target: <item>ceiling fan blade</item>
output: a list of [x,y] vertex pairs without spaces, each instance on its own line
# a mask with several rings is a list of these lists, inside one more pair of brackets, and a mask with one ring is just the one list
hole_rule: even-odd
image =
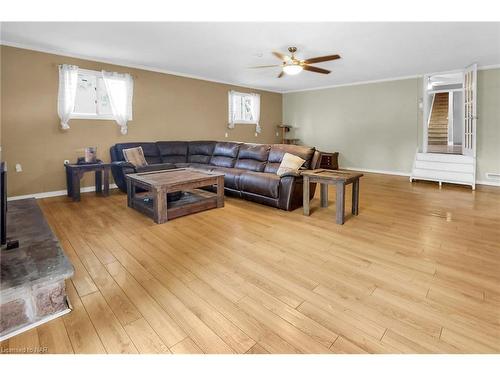
[[268,65],[254,66],[248,68],[250,69],[258,69],[262,68],[279,67],[283,65],[280,64],[277,64],[273,65]]
[[328,61],[339,59],[341,58],[340,55],[336,54],[337,55],[331,55],[319,57],[311,58],[301,61],[305,64],[310,64]]
[[284,74],[284,73],[285,72],[281,71],[277,78],[281,78]]
[[307,65],[303,65],[303,69],[308,71],[325,74],[329,74],[331,71],[324,69],[312,66]]
[[279,52],[277,52],[273,51],[272,53],[278,58],[284,61],[286,61],[290,60],[290,57]]

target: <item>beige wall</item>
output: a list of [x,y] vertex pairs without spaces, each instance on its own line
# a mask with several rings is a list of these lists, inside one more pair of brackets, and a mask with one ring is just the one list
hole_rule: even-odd
[[[205,81],[83,60],[10,47],[2,46],[1,81],[2,129],[3,155],[9,166],[9,196],[13,196],[66,189],[63,162],[66,158],[75,162],[79,148],[97,145],[99,158],[109,161],[109,147],[117,142],[168,140],[195,140],[199,139],[228,140],[262,143],[275,143],[279,141],[275,134],[277,125],[282,122],[282,94],[247,89]],[[119,128],[114,121],[96,120],[70,120],[70,131],[60,131],[57,113],[58,63],[74,64],[86,69],[128,72],[134,76],[134,92],[133,121],[129,123],[129,133],[125,136],[120,134]],[[231,89],[261,93],[261,124],[264,130],[255,138],[255,125],[237,125],[234,130],[227,129],[227,92]],[[21,164],[24,172],[16,173],[13,166],[17,163]],[[83,185],[91,185],[92,179],[87,176]],[[226,131],[230,137],[225,138]]]
[[314,145],[322,151],[339,151],[341,167],[347,167],[406,172],[410,170],[417,145],[418,97],[418,87],[419,83],[417,79],[394,81],[364,85],[357,85],[326,89],[285,94],[283,99],[284,105],[283,122],[296,127],[295,135],[307,144]]
[[[304,143],[314,145],[324,151],[340,151],[340,166],[377,170],[410,173],[416,148],[422,144],[422,112],[418,107],[418,101],[422,95],[422,78],[401,80],[292,93],[283,95],[283,117],[284,123],[296,126],[296,136],[302,139]],[[495,182],[486,178],[486,172],[500,173],[500,69],[478,71],[478,110],[479,118],[477,124],[477,180]]]
[[494,173],[500,173],[500,69],[492,69],[478,72],[478,99],[477,112],[479,117],[477,121],[477,179],[486,181],[487,179],[485,174],[489,172]]

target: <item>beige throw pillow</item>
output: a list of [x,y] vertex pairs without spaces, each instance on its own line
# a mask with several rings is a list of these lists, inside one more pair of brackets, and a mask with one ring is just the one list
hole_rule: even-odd
[[126,149],[123,150],[123,154],[126,161],[132,164],[136,167],[142,167],[148,165],[147,161],[146,161],[142,147],[138,147]]
[[278,177],[290,172],[294,173],[298,173],[298,172],[300,168],[305,162],[305,160],[295,155],[289,153],[285,153],[282,160],[280,165],[276,173],[277,173]]

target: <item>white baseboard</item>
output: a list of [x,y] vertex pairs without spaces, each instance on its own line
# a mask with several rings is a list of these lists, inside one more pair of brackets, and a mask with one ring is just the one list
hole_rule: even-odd
[[[380,170],[374,169],[370,169],[358,167],[347,167],[341,166],[341,169],[353,170],[363,172],[374,173],[392,175],[409,177],[412,173],[408,173],[396,171]],[[480,180],[476,180],[476,185],[483,185],[500,187],[500,181],[492,181]]]
[[396,171],[380,170],[374,169],[370,169],[358,167],[350,167],[340,166],[341,167],[340,169],[354,170],[357,171],[372,173],[373,173],[402,176],[409,177],[410,173]]
[[476,183],[477,184],[483,185],[492,186],[500,187],[500,181],[493,181],[477,180]]
[[[8,197],[7,201],[12,201],[31,198],[39,199],[59,196],[63,196],[67,194],[67,190],[59,190],[57,191],[53,191],[37,193],[18,196]],[[92,186],[88,187],[84,187],[80,189],[81,193],[92,192],[96,191],[95,190],[95,186]],[[114,189],[118,188],[116,184],[110,184],[110,189]]]

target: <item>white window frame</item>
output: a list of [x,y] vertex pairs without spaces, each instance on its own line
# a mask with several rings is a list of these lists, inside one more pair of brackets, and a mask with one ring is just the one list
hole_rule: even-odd
[[[69,119],[77,119],[100,120],[108,120],[115,121],[114,117],[112,113],[108,114],[101,114],[97,113],[97,101],[96,103],[96,114],[78,113],[74,113],[74,109]],[[96,83],[98,79],[102,79],[102,72],[93,70],[83,69],[79,68],[78,74],[82,73],[87,75],[91,75],[96,77]],[[130,115],[129,121],[133,121],[132,115]],[[75,103],[79,99],[75,98]]]
[[[230,118],[232,114],[231,113],[233,100],[233,96],[249,97],[252,98],[253,93],[249,93],[239,92],[231,90],[228,94],[229,100],[227,101],[231,104],[229,104],[228,113],[228,117]],[[256,120],[239,120],[232,122],[235,124],[246,124],[255,125],[259,122]]]

